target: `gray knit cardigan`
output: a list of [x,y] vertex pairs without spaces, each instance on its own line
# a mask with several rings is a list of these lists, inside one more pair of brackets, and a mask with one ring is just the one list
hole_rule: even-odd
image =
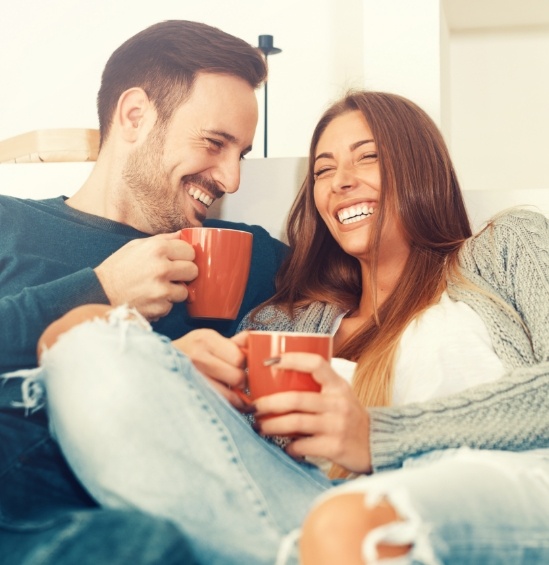
[[[376,471],[400,466],[405,459],[428,451],[467,445],[474,448],[519,451],[537,448],[549,448],[549,220],[540,214],[526,210],[514,210],[497,218],[492,227],[469,239],[459,252],[461,272],[480,292],[449,282],[448,291],[451,299],[464,301],[477,312],[486,325],[495,350],[508,372],[497,381],[471,388],[458,394],[426,402],[394,407],[370,408],[372,466]],[[318,302],[298,311],[294,319],[278,308],[266,308],[252,321],[249,315],[242,321],[240,329],[263,329],[331,333],[334,322],[342,310],[332,305]],[[493,300],[493,296],[498,296],[505,305]]]

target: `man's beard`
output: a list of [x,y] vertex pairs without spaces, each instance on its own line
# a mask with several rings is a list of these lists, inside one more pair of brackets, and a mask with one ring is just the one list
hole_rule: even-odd
[[184,215],[181,209],[179,190],[174,194],[170,186],[170,180],[163,168],[162,159],[164,144],[164,134],[159,128],[155,128],[142,146],[135,149],[129,156],[123,170],[122,176],[130,190],[129,197],[133,199],[131,206],[140,214],[145,217],[151,228],[152,233],[164,233],[173,232],[185,227],[190,227],[191,223]]

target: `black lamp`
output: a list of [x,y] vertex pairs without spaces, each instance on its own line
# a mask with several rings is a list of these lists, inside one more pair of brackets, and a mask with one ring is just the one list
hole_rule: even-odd
[[[260,35],[258,39],[259,39],[259,43],[258,48],[262,51],[266,58],[270,55],[274,55],[280,53],[281,49],[274,47],[273,42],[273,35]],[[268,96],[267,81],[265,81],[264,86],[264,157],[267,157],[267,115],[267,106]]]

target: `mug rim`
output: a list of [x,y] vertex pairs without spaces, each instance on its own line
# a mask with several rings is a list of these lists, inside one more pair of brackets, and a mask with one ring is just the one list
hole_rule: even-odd
[[287,336],[320,338],[333,338],[333,334],[324,333],[302,332],[281,331],[273,330],[248,330],[249,335],[266,335]]
[[253,236],[252,232],[244,230],[240,230],[229,228],[211,227],[207,226],[203,227],[194,226],[194,227],[181,228],[180,232],[194,230],[220,231],[226,231],[247,234]]

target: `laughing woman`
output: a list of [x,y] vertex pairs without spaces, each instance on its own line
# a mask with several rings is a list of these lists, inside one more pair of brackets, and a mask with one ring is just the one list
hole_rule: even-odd
[[259,427],[264,434],[304,433],[308,436],[286,448],[293,456],[320,455],[338,463],[331,469],[331,477],[345,477],[351,472],[364,472],[366,407],[405,404],[447,395],[500,377],[518,362],[497,338],[498,351],[489,336],[499,332],[491,314],[492,300],[487,282],[478,287],[477,279],[461,267],[458,253],[472,233],[453,166],[440,133],[430,118],[411,101],[387,93],[357,92],[334,104],[323,116],[314,131],[309,158],[309,173],[293,207],[287,224],[291,256],[278,275],[278,294],[242,323],[246,328],[322,332],[333,333],[337,372],[353,381],[353,394],[346,386],[326,399],[327,394],[278,396],[257,404],[259,409],[282,413],[294,409],[290,416],[267,420]]
[[[278,294],[246,319],[243,328],[333,333],[337,369],[315,355],[293,353],[282,356],[278,366],[310,372],[321,385],[320,393],[288,392],[255,400],[256,434],[234,407],[243,407],[233,388],[245,386],[244,355],[246,332],[229,341],[207,330],[193,332],[171,343],[151,332],[137,314],[116,310],[71,328],[78,316],[73,313],[48,329],[40,346],[52,429],[75,473],[96,500],[108,507],[134,507],[173,520],[186,534],[200,563],[272,564],[277,559],[316,565],[327,563],[373,563],[396,556],[404,563],[546,563],[549,559],[549,291],[549,222],[539,214],[519,210],[497,217],[482,233],[472,237],[457,179],[441,135],[427,115],[409,100],[386,93],[356,92],[331,106],[319,121],[312,138],[308,173],[287,224],[291,253],[278,278]],[[305,460],[314,456],[331,462],[330,479]],[[294,436],[283,452],[260,436]],[[294,543],[304,521],[300,557]],[[346,479],[375,472],[374,476]]]
[[[332,478],[405,467],[349,482],[323,495],[306,520],[301,537],[301,562],[305,565],[381,563],[385,559],[400,557],[399,564],[544,563],[549,557],[549,489],[549,379],[549,223],[543,215],[516,210],[494,219],[482,233],[472,237],[453,167],[437,128],[413,103],[393,95],[364,92],[350,95],[329,109],[318,124],[312,139],[308,176],[290,215],[289,238],[294,253],[279,277],[279,293],[255,317],[254,327],[334,332],[337,356],[356,362],[352,397],[338,381],[325,378],[329,370],[321,361],[316,374],[324,383],[321,395],[278,395],[257,400],[258,413],[288,414],[263,421],[258,428],[265,434],[301,434],[286,450],[293,456],[323,456],[336,463],[331,470]],[[411,403],[411,407],[374,409],[370,407]],[[282,365],[297,364],[287,356]]]

